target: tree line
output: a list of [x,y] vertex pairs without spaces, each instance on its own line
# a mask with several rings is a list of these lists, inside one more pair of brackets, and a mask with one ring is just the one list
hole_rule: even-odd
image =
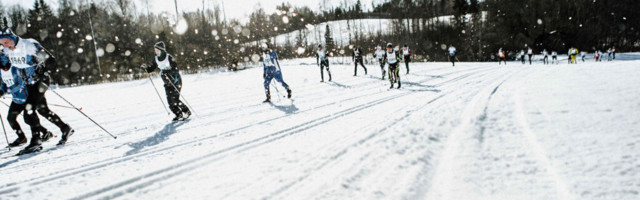
[[[636,12],[640,7],[634,0],[577,0],[573,1],[531,0],[512,1],[504,0],[392,0],[372,5],[373,9],[366,11],[359,0],[352,3],[345,1],[338,6],[330,7],[325,0],[320,1],[319,10],[315,11],[308,7],[295,7],[285,3],[276,6],[277,13],[266,13],[261,7],[250,14],[247,22],[243,23],[236,19],[223,20],[221,7],[204,8],[194,11],[180,13],[178,17],[171,14],[150,12],[148,1],[142,1],[142,9],[137,9],[131,0],[116,0],[88,3],[84,1],[59,0],[58,7],[55,11],[44,0],[34,0],[33,7],[25,9],[19,6],[4,7],[0,2],[0,16],[6,17],[6,25],[23,38],[34,38],[57,57],[59,68],[52,78],[55,84],[81,84],[141,78],[140,64],[152,62],[153,56],[153,44],[158,41],[165,41],[169,52],[175,55],[182,70],[188,74],[219,67],[233,67],[244,62],[256,61],[260,41],[269,41],[274,44],[273,38],[278,35],[304,29],[327,21],[348,20],[349,44],[335,44],[329,32],[324,34],[323,43],[332,53],[349,52],[349,46],[356,45],[371,53],[376,46],[392,42],[397,45],[408,44],[418,60],[433,61],[445,61],[447,57],[445,49],[452,45],[457,46],[460,61],[485,61],[494,60],[497,49],[502,48],[513,54],[520,50],[531,46],[537,53],[545,49],[562,53],[572,46],[588,51],[601,50],[614,46],[620,51],[638,51],[640,47],[640,12]],[[307,41],[304,32],[300,32],[295,43],[289,43],[275,47],[282,58],[305,57],[312,56],[317,44]],[[355,19],[385,19],[394,21],[386,32],[367,33],[353,24]],[[300,48],[304,49],[303,53],[295,51]]]

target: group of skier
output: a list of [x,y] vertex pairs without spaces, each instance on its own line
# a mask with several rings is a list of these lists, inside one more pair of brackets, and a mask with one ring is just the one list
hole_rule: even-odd
[[[576,48],[572,46],[567,52],[568,60],[567,58],[569,64],[577,64],[578,55],[580,56],[582,61],[586,63],[586,52],[581,52]],[[522,64],[526,64],[526,56],[528,56],[528,60],[530,65],[532,64],[532,59],[534,55],[533,49],[529,47],[526,51],[521,49],[518,54]],[[497,55],[498,61],[500,66],[504,60],[505,66],[506,64],[507,56],[505,51],[501,48],[497,51]],[[607,55],[608,61],[612,61],[615,57],[615,47],[607,49]],[[543,57],[543,64],[549,64],[549,52],[545,49],[540,53]],[[602,52],[597,49],[594,53],[595,62],[602,61],[604,56]],[[551,64],[559,64],[558,59],[558,55],[557,51],[552,51],[550,54],[552,58]]]
[[7,94],[12,94],[12,99],[7,117],[8,122],[10,126],[17,134],[18,138],[9,144],[9,147],[16,147],[21,145],[27,143],[27,138],[16,119],[21,113],[26,124],[30,126],[32,138],[28,145],[17,154],[25,154],[40,151],[42,148],[42,142],[46,142],[54,135],[41,125],[39,119],[38,114],[42,116],[60,128],[62,135],[58,145],[63,145],[74,132],[70,126],[62,121],[60,117],[48,108],[45,92],[48,90],[50,82],[49,74],[57,69],[55,57],[35,40],[31,39],[24,39],[16,35],[9,28],[4,28],[0,30],[0,43],[2,46],[0,53],[0,96]]

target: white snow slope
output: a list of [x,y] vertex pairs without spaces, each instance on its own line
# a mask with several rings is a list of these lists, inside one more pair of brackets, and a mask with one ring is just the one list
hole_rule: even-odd
[[[311,59],[282,61],[284,78],[293,90],[293,102],[284,98],[284,89],[278,84],[278,91],[272,90],[274,104],[263,103],[262,69],[256,68],[230,73],[185,75],[183,94],[198,114],[189,121],[172,123],[148,80],[144,80],[60,89],[54,89],[119,138],[112,139],[75,110],[54,106],[65,103],[49,90],[47,95],[51,108],[77,130],[65,147],[55,147],[58,137],[44,144],[44,152],[9,158],[20,149],[0,151],[0,199],[336,199],[640,199],[640,62],[637,54],[618,54],[620,59],[612,62],[548,65],[511,62],[506,66],[493,63],[459,63],[453,68],[450,63],[412,63],[410,75],[406,75],[402,64],[402,88],[389,90],[389,81],[380,80],[380,67],[369,65],[369,75],[364,75],[361,68],[354,78],[352,65],[332,65],[333,82],[320,84],[319,69],[313,65],[298,65]],[[59,135],[59,130],[50,123],[40,119],[45,126]],[[165,102],[160,79],[154,80]],[[16,139],[15,134],[10,130],[9,140]]]

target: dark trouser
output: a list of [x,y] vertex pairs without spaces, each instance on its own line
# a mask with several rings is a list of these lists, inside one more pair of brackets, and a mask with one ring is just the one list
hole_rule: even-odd
[[385,64],[382,59],[378,59],[378,61],[379,61],[382,74],[382,79],[384,79],[385,75],[386,72],[384,68],[385,66]]
[[410,57],[409,55],[405,55],[404,57],[406,69],[407,71],[407,75],[409,72],[409,63],[411,60],[410,61]]
[[[27,85],[27,89],[29,96],[32,100],[32,105],[35,105],[35,109],[37,112],[39,114],[49,121],[57,126],[63,132],[69,128],[68,124],[64,123],[60,117],[55,113],[51,111],[47,104],[47,101],[45,97],[45,93],[48,88],[48,78],[43,81],[39,81],[32,85]],[[45,134],[47,130],[43,128]]]
[[320,67],[321,79],[324,80],[324,74],[323,70],[326,66],[326,70],[328,74],[329,78],[330,81],[331,79],[331,75],[329,67],[329,62],[325,60],[326,61],[321,61],[320,63]]
[[555,61],[555,63],[558,63],[557,56],[552,56],[552,65]]
[[178,75],[172,75],[162,74],[166,77],[164,86],[167,97],[167,101],[169,105],[170,110],[177,116],[182,116],[182,113],[188,113],[190,112],[188,108],[180,99],[180,93],[182,85],[181,77]]
[[525,56],[523,55],[522,54],[521,59],[522,64],[525,64]]
[[456,61],[455,55],[450,55],[450,57],[449,58],[453,65],[454,67],[455,65],[455,59]]
[[388,68],[389,78],[392,87],[395,82],[400,82],[399,72],[398,63],[393,63],[395,64],[389,64],[389,70]]
[[504,61],[505,65],[507,64],[506,59],[507,58],[501,57],[499,59],[499,66],[501,63],[501,61]]
[[47,131],[41,125],[35,109],[33,106],[27,106],[27,104],[36,105],[35,99],[29,96],[25,104],[19,104],[14,102],[13,101],[9,107],[9,113],[7,117],[8,122],[10,126],[16,133],[20,137],[25,137],[25,135],[17,121],[17,116],[21,113],[23,114],[23,118],[26,124],[30,125],[32,135],[32,139],[40,137],[40,133],[44,133]]
[[543,62],[544,64],[548,64],[548,56],[544,56]]
[[364,66],[362,57],[356,57],[354,63],[354,76],[358,75],[357,74],[357,70],[358,62],[362,67],[363,69],[364,67],[365,73],[366,75],[367,73],[367,68]]
[[528,58],[531,66],[532,63],[532,54],[528,54]]

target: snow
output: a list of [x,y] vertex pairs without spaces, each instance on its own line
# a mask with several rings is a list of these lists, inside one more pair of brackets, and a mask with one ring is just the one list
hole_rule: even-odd
[[[453,67],[447,62],[411,63],[411,75],[405,75],[405,67],[401,64],[402,88],[389,90],[389,81],[380,80],[380,68],[374,64],[367,65],[370,74],[364,75],[361,68],[356,78],[351,64],[331,64],[333,82],[319,83],[319,70],[312,58],[281,61],[284,79],[293,89],[293,101],[284,97],[284,89],[276,82],[278,90],[271,89],[273,104],[260,103],[264,98],[261,68],[251,68],[236,72],[214,72],[183,76],[183,95],[198,114],[184,122],[170,122],[171,117],[163,108],[148,79],[116,83],[53,89],[119,138],[113,139],[75,110],[53,105],[68,105],[50,91],[46,93],[50,107],[76,130],[65,147],[55,147],[59,137],[45,143],[43,153],[0,159],[0,199],[357,199],[640,199],[640,91],[637,87],[640,83],[640,53],[616,54],[618,60],[611,62],[581,62],[577,65],[544,65],[540,62],[525,66],[516,61],[507,64],[462,62]],[[41,117],[42,124],[59,136],[61,131]],[[0,150],[2,158],[16,153],[20,148]],[[153,78],[164,101],[160,78]],[[9,141],[17,138],[10,130]]]

